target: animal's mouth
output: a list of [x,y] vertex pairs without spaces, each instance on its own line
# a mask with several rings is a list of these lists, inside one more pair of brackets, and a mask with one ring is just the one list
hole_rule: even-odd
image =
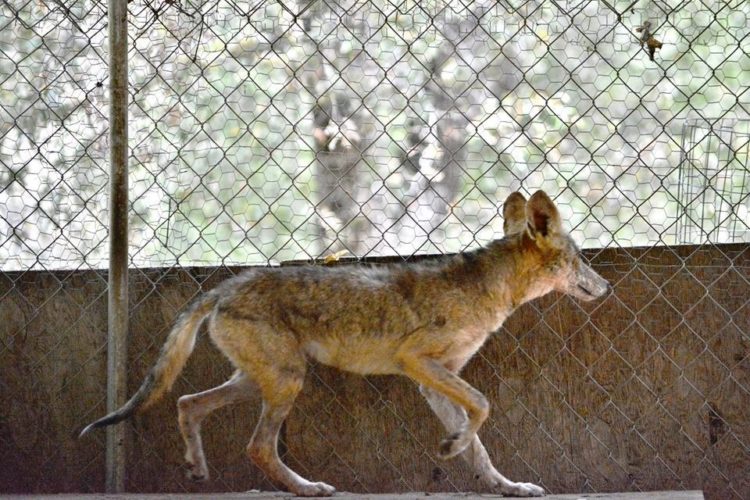
[[580,293],[579,297],[583,300],[589,301],[594,300],[601,297],[606,294],[611,292],[612,288],[606,283],[606,290],[601,291],[597,292],[593,292],[586,287],[580,284],[576,284],[577,289]]

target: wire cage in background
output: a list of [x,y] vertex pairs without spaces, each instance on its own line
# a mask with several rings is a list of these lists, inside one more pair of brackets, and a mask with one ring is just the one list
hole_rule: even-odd
[[[558,490],[646,489],[652,483],[694,488],[700,480],[716,498],[747,497],[750,434],[734,401],[748,401],[750,203],[750,91],[750,5],[743,1],[657,0],[526,0],[455,2],[294,1],[268,2],[134,0],[129,3],[130,175],[132,378],[151,362],[173,316],[194,296],[243,266],[320,258],[341,252],[360,258],[458,252],[502,235],[501,203],[510,192],[543,189],[553,196],[574,238],[620,290],[599,309],[584,308],[560,297],[529,306],[468,370],[479,380],[489,378],[516,407],[501,404],[490,431],[509,440],[514,451],[504,466]],[[9,375],[0,385],[7,395],[21,393],[29,409],[45,406],[25,386],[32,379],[61,413],[49,427],[72,429],[102,408],[102,398],[87,397],[85,414],[59,410],[63,400],[74,406],[77,386],[102,394],[108,225],[108,62],[106,2],[86,0],[66,4],[44,1],[0,4],[0,205],[0,310],[9,323],[0,341],[0,362]],[[0,473],[17,490],[41,491],[52,487],[35,473],[53,465],[70,478],[62,490],[100,489],[95,479],[102,457],[58,435],[63,445],[39,458],[14,435],[0,433],[0,446],[21,463],[32,463],[22,480]],[[413,465],[383,451],[369,465],[389,476],[392,489],[456,489],[472,487],[461,475],[426,484],[409,479]],[[354,476],[349,487],[372,492],[359,463],[323,440],[329,473]],[[368,381],[359,389],[374,396],[374,411],[408,430],[408,419],[390,406],[393,382]],[[174,452],[160,453],[139,428],[129,466],[146,475],[149,464],[171,462]],[[568,425],[562,433],[514,377],[524,372],[530,385],[551,395]],[[237,490],[247,469],[228,459],[219,471],[220,487]],[[649,434],[654,427],[674,430],[688,459],[679,460],[659,437]],[[144,490],[187,489],[181,481],[152,478],[129,485]],[[533,435],[547,444],[544,460],[523,455],[523,439]],[[205,353],[194,369],[219,377],[225,375],[223,362]],[[424,437],[405,430],[401,438],[418,453]],[[523,416],[532,425],[522,437],[508,430]],[[624,441],[601,430],[604,425],[629,429]],[[347,395],[318,388],[321,394],[345,406]],[[20,415],[0,414],[21,437]],[[365,445],[384,447],[376,431],[366,430]],[[602,454],[568,452],[574,440]],[[80,465],[68,464],[63,457],[73,452],[87,457]],[[638,416],[636,398],[654,411]],[[314,380],[336,387],[324,370]]]
[[677,243],[688,244],[699,238],[712,242],[738,242],[747,241],[747,222],[750,216],[747,212],[747,192],[749,168],[748,163],[749,141],[737,138],[738,133],[747,135],[747,125],[732,119],[717,120],[696,119],[684,121],[682,139],[682,156],[679,169],[677,198],[682,209],[676,224]]
[[[131,104],[132,260],[136,266],[242,264],[310,258],[345,249],[358,256],[454,252],[501,234],[498,204],[510,190],[543,188],[554,194],[578,240],[586,247],[695,243],[747,241],[747,151],[746,12],[742,3],[707,6],[700,2],[538,2],[408,3],[379,6],[367,2],[319,3],[136,3],[131,6]],[[100,267],[105,263],[106,213],[106,59],[104,6],[98,2],[79,2],[67,9],[54,4],[4,5],[4,29],[15,34],[4,45],[5,129],[3,135],[3,260],[7,269]],[[705,228],[692,212],[711,210],[714,191],[731,190],[717,211],[716,230]],[[651,59],[636,30],[646,22],[663,45]],[[695,182],[702,165],[723,173]]]

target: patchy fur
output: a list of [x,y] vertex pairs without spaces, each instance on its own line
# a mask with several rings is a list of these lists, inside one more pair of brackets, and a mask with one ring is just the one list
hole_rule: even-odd
[[192,351],[199,326],[208,317],[211,339],[238,369],[231,379],[219,387],[178,399],[179,425],[185,443],[190,478],[207,479],[208,471],[200,437],[200,423],[211,412],[228,404],[246,400],[257,390],[263,398],[263,411],[247,450],[250,458],[273,480],[300,496],[328,496],[336,490],[330,485],[308,481],[286,466],[277,454],[278,433],[303,384],[309,359],[355,373],[404,375],[414,380],[450,434],[439,445],[440,456],[447,459],[462,453],[488,487],[507,495],[540,496],[545,491],[535,484],[511,482],[495,469],[476,433],[490,412],[487,398],[458,376],[459,371],[517,306],[555,290],[589,301],[608,293],[610,285],[581,260],[575,244],[562,230],[559,213],[547,195],[539,190],[527,202],[520,193],[513,193],[503,206],[505,237],[477,250],[416,264],[404,263],[377,267],[355,266],[322,267],[314,266],[252,269],[215,287],[181,315],[167,340],[156,365],[134,397],[120,409],[85,427],[83,434],[97,427],[114,424],[149,406],[170,388]]

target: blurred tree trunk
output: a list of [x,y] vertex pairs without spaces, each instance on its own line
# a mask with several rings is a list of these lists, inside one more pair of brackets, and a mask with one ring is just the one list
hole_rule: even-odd
[[[372,171],[377,162],[367,157],[371,148],[365,136],[372,126],[361,111],[362,100],[348,85],[340,84],[339,73],[330,61],[335,59],[339,42],[334,41],[332,53],[324,52],[331,47],[311,43],[317,38],[310,28],[323,23],[319,19],[328,7],[320,4],[307,5],[301,20],[313,55],[308,62],[304,86],[316,99],[313,114],[313,141],[316,157],[315,168],[315,200],[322,254],[344,249],[358,256],[370,253],[408,253],[435,248],[429,242],[449,215],[460,187],[461,163],[466,159],[469,119],[456,108],[456,96],[451,95],[440,73],[445,63],[455,56],[456,48],[452,40],[447,40],[430,63],[423,93],[416,98],[421,102],[421,116],[410,107],[404,111],[410,114],[408,136],[404,144],[399,145],[403,152],[397,169],[401,175],[395,177],[400,185],[386,185],[382,173]],[[366,24],[342,17],[341,21],[356,36],[367,39],[370,33],[358,33],[369,29]],[[362,71],[363,61],[356,59],[347,63],[346,72]],[[447,31],[456,39],[468,28],[456,25]],[[390,89],[395,96],[403,90],[394,86]],[[380,82],[389,87],[390,81]]]
[[465,145],[468,139],[469,120],[457,109],[455,100],[445,89],[446,85],[440,74],[441,67],[453,54],[452,45],[448,43],[431,62],[429,79],[424,91],[429,111],[425,116],[414,116],[409,120],[410,127],[406,142],[407,149],[402,158],[401,168],[410,175],[403,203],[405,209],[396,226],[396,232],[402,241],[412,240],[412,252],[428,249],[432,246],[429,241],[442,240],[441,225],[448,217],[460,187],[461,167],[467,156]]
[[348,97],[337,92],[332,95],[326,94],[319,97],[313,111],[314,126],[313,130],[314,148],[316,157],[314,181],[316,185],[315,193],[319,235],[323,244],[323,253],[328,253],[346,250],[355,255],[360,255],[363,250],[363,233],[358,192],[362,188],[358,174],[362,154],[360,148],[362,143],[356,116],[351,113],[351,105]]

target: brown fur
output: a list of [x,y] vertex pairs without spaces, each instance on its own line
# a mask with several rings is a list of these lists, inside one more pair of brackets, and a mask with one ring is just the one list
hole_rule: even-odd
[[239,370],[223,386],[179,399],[179,424],[187,449],[186,456],[193,479],[205,479],[208,474],[200,437],[200,422],[212,411],[227,404],[247,400],[255,390],[263,397],[263,411],[248,448],[249,457],[272,479],[300,496],[332,495],[334,488],[324,483],[314,483],[304,479],[281,462],[277,452],[278,432],[302,386],[309,359],[359,374],[403,374],[418,383],[429,404],[451,434],[439,444],[440,455],[446,459],[462,453],[486,485],[507,495],[538,496],[544,489],[529,483],[515,483],[502,476],[493,466],[476,433],[490,412],[487,399],[457,374],[488,338],[519,305],[556,289],[589,301],[606,293],[610,285],[581,260],[571,239],[562,231],[559,214],[548,196],[539,190],[528,202],[518,193],[511,194],[504,206],[506,237],[477,250],[420,264],[400,264],[380,267],[342,266],[332,268],[316,266],[254,269],[218,285],[180,317],[148,379],[125,407],[88,426],[84,431],[117,422],[148,406],[170,387],[192,351],[198,326],[208,316],[211,339]]

